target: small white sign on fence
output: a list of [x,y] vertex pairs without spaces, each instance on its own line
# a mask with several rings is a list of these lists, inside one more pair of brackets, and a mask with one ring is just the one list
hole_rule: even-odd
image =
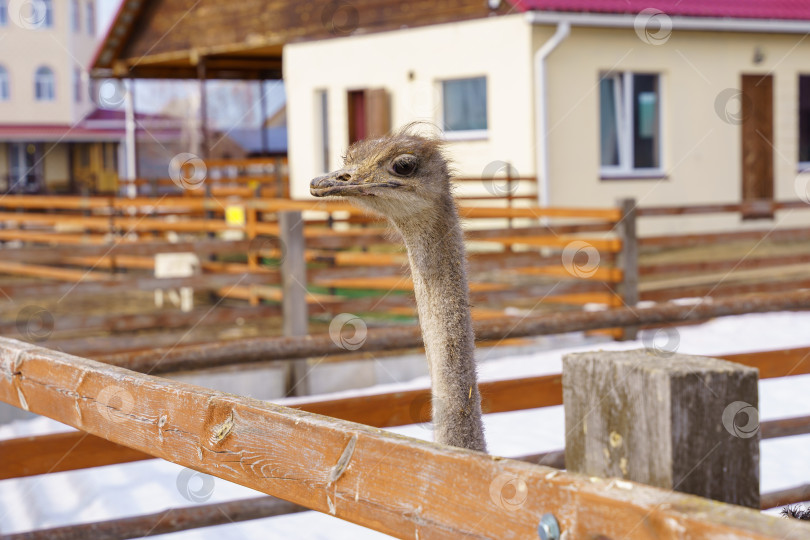
[[[155,278],[170,278],[189,277],[201,273],[201,265],[198,256],[193,253],[157,253],[155,257]],[[181,287],[177,289],[165,290],[160,288],[155,290],[155,306],[162,309],[164,303],[164,292],[168,297],[169,301],[184,312],[190,312],[193,308],[193,287]]]

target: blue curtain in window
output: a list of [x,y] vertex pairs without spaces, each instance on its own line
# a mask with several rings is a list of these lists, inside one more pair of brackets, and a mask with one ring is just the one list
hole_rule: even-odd
[[475,78],[444,81],[443,88],[444,130],[451,131],[487,130],[487,100],[486,77]]

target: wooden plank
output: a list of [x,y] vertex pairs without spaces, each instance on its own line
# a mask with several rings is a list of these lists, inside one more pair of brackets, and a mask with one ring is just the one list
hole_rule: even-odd
[[[501,339],[507,337],[520,337],[636,325],[659,325],[665,323],[685,323],[723,316],[786,310],[810,309],[810,291],[794,291],[787,294],[761,294],[719,299],[692,305],[673,303],[632,309],[624,307],[591,312],[575,311],[528,317],[509,317],[474,322],[475,335],[479,339]],[[140,353],[105,355],[104,361],[141,371],[161,370],[165,372],[207,368],[227,364],[275,359],[300,358],[345,352],[336,346],[328,335],[322,334],[298,338],[271,339],[267,338],[242,339],[235,343],[210,343],[203,346],[180,346],[165,350],[159,349]],[[421,334],[416,327],[387,327],[383,329],[368,328],[362,350],[368,352],[418,347],[422,345]],[[154,364],[159,357],[159,367]]]
[[550,266],[528,267],[513,268],[508,271],[524,275],[529,275],[546,276],[573,279],[585,279],[615,283],[621,281],[623,274],[622,269],[608,266],[600,266],[594,269],[593,272],[580,276],[573,275],[569,270],[562,266]]
[[[446,538],[534,538],[539,516],[552,512],[563,531],[575,538],[628,536],[640,539],[681,539],[686,529],[692,538],[732,537],[742,539],[780,538],[790,540],[806,537],[810,525],[792,523],[757,512],[632,483],[619,485],[534,465],[419,441],[356,424],[133,372],[10,340],[0,339],[0,399],[112,441],[245,486],[397,537]],[[519,504],[515,504],[514,493],[508,495],[509,511],[505,511],[503,487],[518,482]]]
[[151,455],[106,440],[86,433],[72,431],[68,432],[5,440],[0,442],[3,458],[0,468],[0,479],[21,477],[66,471],[151,459]]
[[770,493],[763,494],[761,498],[761,508],[766,509],[805,502],[810,500],[810,483]]
[[585,242],[589,245],[598,250],[616,253],[621,250],[621,240],[617,238],[590,238],[571,236],[556,236],[542,236],[530,237],[508,236],[476,239],[477,241],[498,243],[509,246],[518,245],[526,245],[540,247],[545,247],[564,248],[573,242],[578,241]]
[[[400,291],[413,291],[413,283],[410,278],[393,276],[384,276],[373,278],[350,278],[334,279],[322,278],[317,280],[314,284],[323,287],[349,289]],[[469,285],[471,292],[492,291],[500,291],[508,288],[506,284],[474,282]]]
[[726,355],[722,355],[721,358],[758,369],[760,379],[789,376],[794,375],[810,374],[810,347],[745,353]]
[[[53,243],[65,245],[75,244],[84,245],[106,245],[111,244],[113,240],[106,235],[96,234],[82,234],[60,233],[26,230],[0,229],[0,241],[5,241],[20,240],[27,243],[44,243],[48,244]],[[131,239],[120,238],[115,240],[127,243],[132,242]]]
[[462,218],[539,218],[543,217],[556,218],[585,218],[600,219],[606,221],[615,222],[621,218],[621,212],[615,208],[602,209],[594,208],[565,208],[543,207],[494,207],[460,206],[459,213]]
[[[0,479],[44,474],[58,470],[64,471],[153,458],[149,454],[138,452],[83,432],[65,432],[57,436],[45,435],[0,441],[0,455],[31,456],[19,459],[13,458],[0,461]],[[317,397],[291,407],[381,428],[429,421],[430,392],[427,388],[413,391],[381,394],[326,400]],[[485,382],[478,385],[484,398],[483,409],[485,413],[507,412],[562,404],[562,391],[561,376],[557,374],[516,379]],[[761,422],[760,429],[762,439],[810,433],[810,416]],[[93,455],[74,455],[74,450],[81,444],[94,449]],[[541,463],[564,469],[564,463],[557,461]]]
[[115,256],[122,255],[152,257],[157,253],[178,252],[194,252],[203,258],[210,254],[224,254],[245,253],[250,245],[247,241],[202,240],[191,242],[178,242],[156,241],[133,243],[120,240],[105,246],[79,246],[75,245],[65,246],[35,247],[23,247],[15,248],[3,247],[3,259],[34,263],[58,263],[65,257],[73,256],[92,257]]
[[118,540],[124,538],[140,538],[199,528],[288,514],[305,511],[306,508],[272,497],[257,497],[250,499],[245,499],[220,503],[202,504],[181,508],[174,508],[151,514],[103,521],[43,529],[22,533],[3,534],[4,540],[84,540],[90,538],[94,540]]
[[650,264],[639,266],[639,275],[644,276],[653,276],[663,274],[699,273],[738,270],[769,268],[780,266],[789,266],[797,264],[810,263],[810,253],[804,253],[779,256],[751,257],[720,260],[703,260],[691,262],[685,262]]
[[110,280],[110,276],[105,273],[37,265],[0,260],[0,274],[7,274],[20,276],[37,277],[70,282],[91,281],[106,281]]
[[610,306],[621,306],[622,302],[621,297],[609,291],[602,292],[591,292],[563,294],[555,294],[549,295],[543,298],[543,303],[550,303],[569,304],[582,305],[594,303],[597,304],[604,304]]
[[718,233],[652,236],[640,238],[639,242],[641,248],[663,248],[690,247],[706,245],[721,245],[729,242],[746,241],[758,242],[766,238],[772,242],[783,242],[802,241],[810,239],[810,228],[793,228],[789,229],[776,229],[749,231],[722,232]]
[[247,285],[267,282],[268,276],[264,275],[221,275],[209,274],[207,275],[198,275],[182,278],[165,278],[143,277],[133,278],[126,276],[105,276],[105,280],[94,281],[90,280],[77,283],[51,283],[12,285],[0,287],[7,295],[18,300],[25,297],[38,296],[63,295],[71,292],[84,295],[107,294],[114,294],[136,290],[151,291],[158,288],[165,288],[191,287],[197,289],[211,290],[238,284]]
[[[751,203],[744,202],[740,203],[712,204],[705,204],[681,206],[646,207],[638,208],[639,217],[670,216],[715,213],[745,213],[752,206]],[[805,201],[799,200],[785,200],[781,201],[769,201],[772,209],[776,210],[797,209],[810,209]]]

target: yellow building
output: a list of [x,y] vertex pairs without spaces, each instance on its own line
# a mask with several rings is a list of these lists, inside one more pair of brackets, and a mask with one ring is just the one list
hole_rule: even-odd
[[[120,107],[122,94],[114,84],[105,89],[89,85],[88,68],[96,45],[95,0],[39,0],[35,2],[12,2],[0,0],[0,152],[0,192],[114,192],[117,188],[120,143],[124,137],[123,122],[113,120],[95,109],[100,105],[110,108]],[[101,97],[92,95],[103,90]]]

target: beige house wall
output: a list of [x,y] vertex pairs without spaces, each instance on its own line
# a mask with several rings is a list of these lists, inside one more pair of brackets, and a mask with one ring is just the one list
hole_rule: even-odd
[[[798,171],[798,74],[810,74],[810,44],[799,35],[784,35],[673,30],[667,42],[656,46],[641,41],[633,30],[573,27],[570,36],[548,57],[550,200],[554,206],[603,206],[623,197],[635,197],[641,206],[679,205],[740,202],[742,190],[741,126],[723,121],[724,101],[716,105],[717,95],[729,88],[740,89],[742,74],[772,74],[774,78],[774,185],[776,200],[797,200],[796,186]],[[599,76],[608,71],[659,73],[661,86],[663,162],[664,179],[600,180]],[[642,231],[648,233],[703,230],[707,227],[727,229],[806,225],[810,222],[810,206],[807,211],[785,211],[777,213],[777,220],[742,221],[737,214],[670,219],[650,218],[642,221]],[[535,49],[548,38],[553,28],[535,27]],[[728,103],[729,114],[739,113],[739,100]],[[753,63],[756,48],[765,56],[761,63]]]
[[[684,31],[676,27],[664,44],[652,45],[640,40],[633,28],[572,27],[570,34],[550,55],[546,63],[550,200],[552,206],[608,207],[620,198],[633,197],[643,206],[741,202],[741,125],[723,121],[726,103],[715,104],[721,91],[740,88],[742,74],[774,74],[774,185],[776,200],[797,200],[796,185],[810,184],[810,176],[798,173],[798,75],[810,73],[810,42],[795,34]],[[330,167],[337,168],[348,141],[347,94],[349,90],[384,87],[391,93],[393,127],[415,120],[441,121],[441,79],[487,75],[489,136],[479,141],[451,141],[447,146],[461,176],[480,176],[488,163],[498,160],[512,162],[522,176],[536,176],[535,112],[534,54],[554,34],[555,26],[530,24],[522,14],[459,23],[289,45],[284,48],[285,81],[288,99],[290,165],[293,197],[307,197],[309,180],[324,172],[320,166],[316,91],[327,90],[329,102]],[[600,172],[599,77],[609,71],[660,73],[660,91],[663,177],[650,179],[601,179]],[[775,220],[743,221],[738,214],[642,219],[642,234],[798,226],[810,223],[809,210],[779,211]],[[727,103],[728,115],[738,113],[739,100]],[[535,193],[534,189],[523,185],[518,194]],[[762,61],[755,64],[755,50],[762,52]]]
[[[498,160],[512,163],[521,175],[534,175],[531,49],[532,30],[521,14],[501,17],[345,38],[286,45],[284,49],[284,76],[287,100],[289,155],[293,197],[309,197],[309,179],[324,173],[319,156],[320,134],[316,92],[324,89],[328,92],[330,155],[330,168],[337,167],[348,144],[347,91],[368,88],[386,88],[391,94],[391,123],[395,128],[417,120],[441,124],[441,80],[487,75],[488,136],[483,140],[449,141],[448,150],[460,175],[479,177],[490,162]],[[470,190],[483,191],[483,186],[465,186]]]
[[[14,23],[11,16],[1,31],[3,38],[0,53],[0,63],[9,73],[10,100],[0,102],[0,121],[4,124],[70,124],[80,120],[93,109],[93,103],[89,93],[87,71],[95,46],[95,36],[88,33],[86,25],[86,0],[81,0],[81,27],[79,32],[74,32],[71,26],[70,0],[58,0],[53,2],[53,26],[49,28],[23,28]],[[36,101],[34,91],[34,75],[41,66],[46,66],[53,70],[55,79],[55,99],[51,101]],[[81,102],[74,101],[74,66],[82,69],[83,78]]]

